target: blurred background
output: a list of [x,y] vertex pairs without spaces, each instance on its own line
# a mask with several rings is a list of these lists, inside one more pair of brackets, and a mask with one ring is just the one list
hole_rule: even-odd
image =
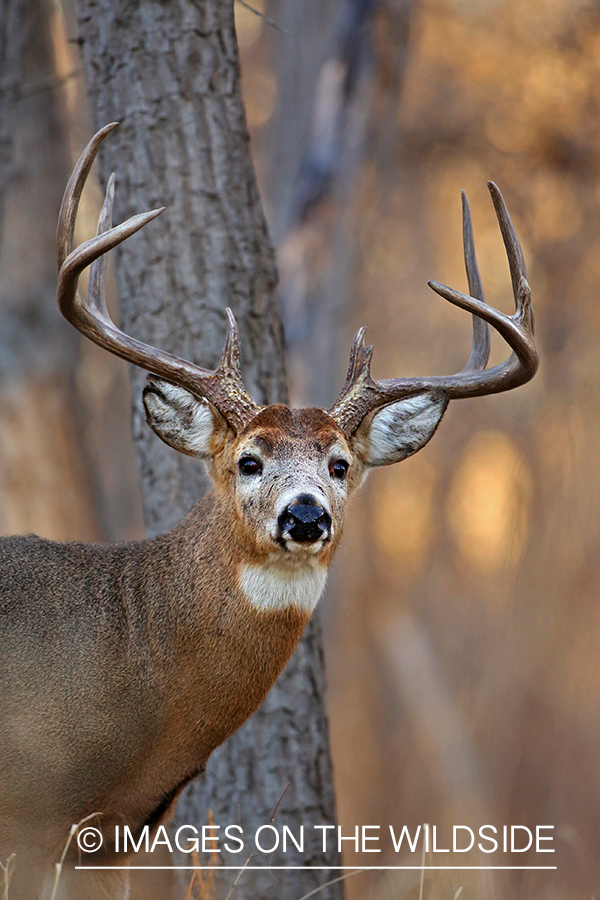
[[[236,5],[246,107],[263,198],[278,253],[293,402],[330,405],[342,385],[352,333],[363,323],[375,348],[374,377],[448,373],[460,369],[470,353],[470,318],[427,290],[428,278],[464,289],[459,191],[464,187],[471,202],[479,260],[488,302],[511,312],[509,270],[485,181],[491,178],[501,187],[522,242],[533,291],[542,366],[533,383],[506,395],[452,403],[433,442],[411,460],[373,473],[356,499],[321,614],[326,624],[329,708],[339,820],[347,834],[358,824],[435,824],[447,834],[453,824],[554,824],[557,872],[430,872],[423,889],[425,897],[580,898],[598,895],[600,844],[600,609],[597,599],[600,576],[600,472],[593,458],[600,439],[600,179],[600,3],[590,0],[256,0]],[[18,129],[8,136],[0,118],[0,162],[9,140],[14,140],[11,174],[0,183],[0,533],[35,533],[57,539],[108,540],[141,537],[144,532],[131,431],[126,366],[78,337],[60,318],[55,302],[54,230],[62,189],[90,131],[71,0],[38,0],[27,24],[23,81],[15,87]],[[419,874],[363,873],[347,880],[350,900],[420,897]],[[98,185],[89,192],[78,224],[83,238],[92,234],[101,196]],[[522,853],[501,861],[521,866],[540,861]],[[492,364],[506,355],[501,341],[493,341]],[[486,864],[473,853],[464,865]]]

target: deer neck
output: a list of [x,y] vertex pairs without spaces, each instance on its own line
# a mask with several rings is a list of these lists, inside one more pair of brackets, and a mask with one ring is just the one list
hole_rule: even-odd
[[158,650],[161,666],[173,688],[166,715],[194,724],[187,732],[200,761],[232,733],[260,704],[292,654],[324,587],[327,571],[317,564],[281,566],[271,560],[255,561],[224,527],[223,523],[232,521],[224,502],[210,491],[174,531],[156,540],[154,550],[163,560],[163,592],[169,599],[166,611],[157,614],[169,616],[169,646],[162,644]]
[[[324,590],[328,566],[315,556],[299,558],[291,553],[282,558],[279,553],[258,557],[253,547],[249,546],[226,525],[234,519],[227,498],[219,497],[214,490],[208,493],[168,537],[169,550],[174,556],[174,571],[181,571],[182,579],[194,582],[196,598],[202,593],[202,607],[209,603],[232,606],[249,616],[283,616],[286,620],[297,615],[306,623],[313,612]],[[189,569],[180,570],[182,558],[190,561]]]

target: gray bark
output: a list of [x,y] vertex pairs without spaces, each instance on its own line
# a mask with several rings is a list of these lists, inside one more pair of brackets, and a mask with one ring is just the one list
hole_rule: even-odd
[[69,168],[65,128],[55,94],[47,92],[22,96],[22,76],[29,82],[39,82],[53,73],[53,54],[50,40],[50,8],[46,0],[33,4],[27,0],[9,0],[0,13],[0,219],[2,223],[0,306],[2,329],[0,336],[0,378],[51,370],[69,371],[74,364],[76,336],[65,331],[55,302],[56,270],[54,247],[55,224],[65,177]]
[[[82,0],[78,4],[81,42],[95,128],[117,118],[122,125],[108,141],[100,163],[104,182],[112,168],[118,172],[116,219],[162,204],[168,207],[164,215],[126,245],[116,263],[123,328],[137,337],[210,367],[215,366],[225,335],[224,307],[232,306],[242,333],[242,364],[247,387],[259,403],[286,399],[282,333],[275,291],[276,277],[274,258],[256,185],[239,85],[239,68],[231,2],[175,0],[168,4],[127,0]],[[313,623],[288,668],[256,715],[212,757],[205,779],[190,786],[179,804],[178,819],[189,824],[206,824],[210,809],[217,825],[242,823],[248,835],[267,822],[286,784],[291,781],[276,818],[298,832],[300,825],[331,824],[334,806],[327,726],[323,696],[324,678],[319,627]],[[200,465],[166,448],[144,425],[139,403],[144,374],[132,371],[135,435],[138,448],[148,529],[153,534],[171,528],[201,495],[207,484]],[[236,888],[236,897],[298,897],[326,880],[329,873],[287,871],[274,880],[270,874],[246,872]],[[268,857],[271,864],[337,865],[338,855],[315,852],[297,859],[276,852]],[[322,892],[324,900],[342,896],[336,889]],[[239,855],[223,861],[240,865]]]
[[[62,192],[69,170],[67,131],[57,91],[45,87],[56,78],[52,31],[53,8],[49,0],[10,0],[0,5],[0,478],[0,533],[34,532],[58,539],[99,539],[94,499],[90,490],[86,460],[73,410],[73,376],[76,360],[77,335],[65,325],[56,305],[55,229]],[[30,91],[31,84],[42,88]]]
[[3,214],[7,187],[12,175],[13,149],[13,142],[16,123],[16,109],[20,91],[22,62],[27,14],[30,5],[29,0],[4,0],[0,7],[0,221]]
[[268,188],[273,211],[274,230],[281,250],[281,291],[288,346],[288,364],[293,377],[293,402],[330,406],[342,383],[335,380],[344,367],[347,346],[340,351],[340,335],[348,316],[356,251],[356,231],[352,217],[352,201],[363,161],[368,118],[373,86],[372,20],[380,0],[326,0],[300,5],[291,0],[272,3],[273,15],[290,31],[290,39],[274,36],[276,65],[279,76],[279,101],[273,122],[269,153],[272,159],[283,159],[283,176],[276,165],[270,165]]

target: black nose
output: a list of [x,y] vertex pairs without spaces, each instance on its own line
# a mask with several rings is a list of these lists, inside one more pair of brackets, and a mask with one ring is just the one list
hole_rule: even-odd
[[279,517],[279,530],[281,536],[289,536],[295,541],[302,543],[311,543],[328,537],[331,525],[331,517],[322,506],[321,507],[313,497],[302,495],[293,501]]

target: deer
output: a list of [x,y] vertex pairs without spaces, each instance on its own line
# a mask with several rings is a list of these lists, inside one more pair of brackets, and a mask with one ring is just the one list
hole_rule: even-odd
[[[228,332],[218,367],[210,371],[124,334],[110,319],[105,300],[106,253],[157,217],[164,209],[146,211],[113,228],[114,175],[109,179],[96,237],[74,248],[74,229],[80,197],[100,146],[117,122],[100,129],[83,152],[65,190],[58,225],[58,304],[65,318],[89,340],[150,373],[142,397],[149,426],[170,448],[206,462],[213,486],[173,531],[148,540],[107,544],[55,542],[32,535],[0,539],[0,862],[14,855],[10,900],[42,900],[52,864],[60,855],[71,826],[94,813],[103,844],[92,860],[94,865],[124,864],[114,845],[114,826],[127,824],[134,836],[167,820],[182,787],[203,771],[210,754],[258,708],[293,652],[323,592],[330,564],[340,543],[348,500],[373,468],[397,463],[422,449],[435,433],[450,400],[506,392],[531,380],[539,366],[530,291],[521,246],[500,191],[492,181],[488,185],[507,254],[516,310],[509,316],[486,304],[477,264],[469,204],[463,191],[463,243],[469,295],[433,281],[428,285],[443,298],[473,315],[473,342],[467,365],[455,375],[374,380],[370,371],[373,348],[365,344],[365,327],[353,339],[345,384],[330,409],[258,406],[245,390],[240,369],[240,337],[235,318],[227,308]],[[70,900],[127,900],[127,870],[74,872],[78,850],[70,847],[60,888]],[[491,324],[512,350],[506,361],[489,369]],[[90,266],[87,300],[78,292],[78,277]]]

